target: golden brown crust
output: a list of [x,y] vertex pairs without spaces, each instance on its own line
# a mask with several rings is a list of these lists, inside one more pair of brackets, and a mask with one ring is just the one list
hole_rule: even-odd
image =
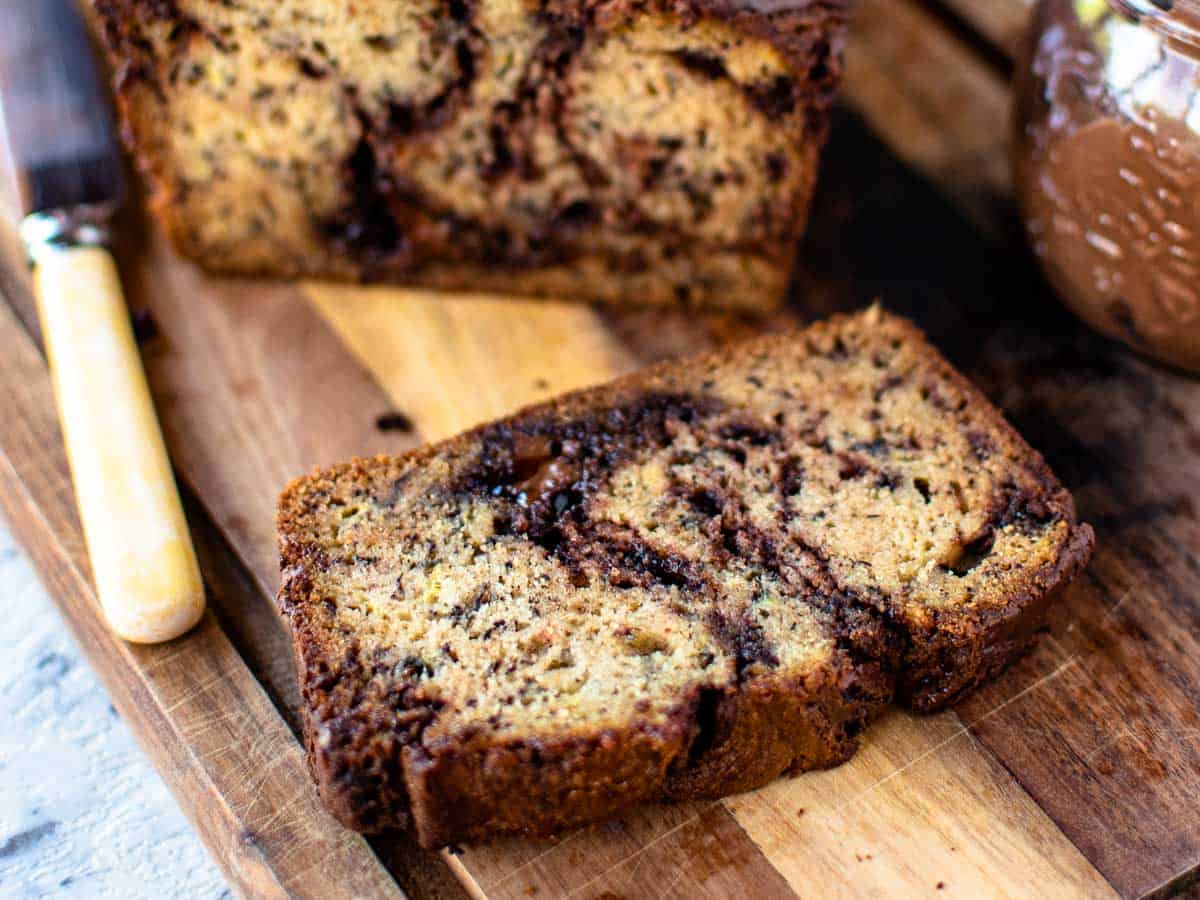
[[993,677],[1030,648],[1045,625],[1047,613],[1062,591],[1089,562],[1094,544],[1094,532],[1090,525],[1080,524],[1073,529],[1059,557],[1040,568],[1003,608],[966,620],[952,629],[942,627],[936,622],[911,625],[911,638],[897,690],[897,699],[919,712],[934,712],[955,702],[971,690]]
[[[1085,568],[1092,555],[1095,539],[1091,525],[1078,522],[1074,499],[1052,472],[1039,452],[1027,445],[1007,420],[996,412],[993,436],[1003,442],[1019,445],[1028,467],[1043,489],[1037,502],[1066,524],[1069,532],[1057,555],[1010,584],[1010,597],[998,608],[957,611],[954,625],[931,618],[905,618],[909,639],[896,691],[898,701],[922,713],[936,712],[995,675],[1030,648],[1044,626],[1048,610],[1063,589]],[[909,339],[924,344],[941,378],[957,387],[970,405],[990,408],[991,404],[981,391],[939,355],[912,323],[899,320]],[[1013,515],[1015,511],[997,507],[993,516]],[[1014,498],[1001,498],[1011,506]]]
[[[849,759],[857,749],[859,731],[885,707],[892,694],[891,673],[879,664],[853,666],[847,658],[837,667],[803,679],[756,679],[717,699],[713,713],[715,724],[706,737],[710,750],[698,753],[693,745],[686,761],[670,771],[662,793],[673,799],[713,799],[760,788],[786,771],[807,771],[835,766]],[[693,722],[704,716],[693,714]]]
[[[896,693],[921,712],[940,708],[998,671],[1031,643],[1053,598],[1091,556],[1092,530],[1076,521],[1073,502],[1042,461],[968,382],[952,370],[910,324],[873,310],[856,317],[838,317],[793,335],[760,338],[693,360],[663,364],[600,388],[578,392],[402,457],[353,461],[293,482],[281,497],[279,523],[284,578],[278,605],[292,627],[305,706],[304,728],[322,798],[344,823],[362,831],[411,826],[424,846],[483,839],[505,832],[540,834],[606,818],[624,807],[648,800],[717,797],[759,787],[782,773],[836,765],[854,753],[859,733]],[[949,554],[935,546],[929,552],[938,564],[891,579],[892,561],[881,555],[867,575],[841,557],[859,520],[846,519],[825,544],[799,511],[778,500],[794,543],[764,538],[750,520],[721,517],[729,529],[713,537],[731,547],[725,565],[735,567],[749,560],[767,577],[804,575],[793,603],[810,605],[817,617],[804,626],[830,645],[801,666],[770,661],[782,647],[759,646],[761,637],[714,625],[740,659],[736,676],[696,683],[682,692],[665,717],[631,716],[598,724],[585,715],[564,731],[497,731],[485,723],[450,727],[448,694],[421,693],[410,678],[368,671],[375,645],[350,630],[330,593],[344,576],[319,535],[329,504],[391,502],[435,466],[449,465],[440,481],[472,471],[479,447],[549,420],[556,429],[714,379],[767,371],[772,366],[821,365],[824,381],[874,355],[875,404],[889,392],[911,391],[921,411],[963,433],[964,475],[975,474],[979,508],[966,515]],[[913,502],[906,466],[937,450],[954,432],[942,430],[926,450],[901,449],[899,461],[882,460],[874,496]],[[804,439],[827,445],[806,458],[808,483],[819,489],[816,467],[826,455],[842,460],[845,491],[869,478],[859,472],[875,458],[828,446],[831,429]],[[683,580],[693,577],[662,543],[638,564]],[[747,449],[770,439],[745,423],[736,439]],[[720,412],[692,427],[730,433]],[[368,554],[375,538],[362,537],[344,552]],[[619,451],[624,466],[648,457],[643,452]],[[939,484],[921,488],[943,503]],[[790,407],[805,407],[808,398],[796,396]],[[563,566],[578,565],[559,548]],[[896,387],[892,372],[913,383]]]

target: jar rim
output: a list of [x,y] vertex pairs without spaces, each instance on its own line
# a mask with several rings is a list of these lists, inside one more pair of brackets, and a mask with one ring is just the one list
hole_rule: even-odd
[[1200,0],[1117,0],[1114,5],[1139,14],[1159,17],[1171,15],[1180,10],[1195,10],[1200,9]]
[[1117,12],[1136,19],[1144,24],[1159,28],[1178,38],[1200,47],[1200,0],[1109,0],[1109,5]]

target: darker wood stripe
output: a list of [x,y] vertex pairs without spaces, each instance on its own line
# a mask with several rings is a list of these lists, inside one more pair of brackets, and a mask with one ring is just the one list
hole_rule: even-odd
[[[754,898],[789,900],[797,895],[722,803],[689,803],[656,808],[658,812],[635,809],[607,825],[583,829],[555,842],[534,842],[524,863],[501,852],[481,854],[468,850],[462,860],[475,872],[489,900],[526,900],[530,897],[571,897],[581,900],[611,900],[644,896],[680,900]],[[579,883],[563,880],[581,872],[586,877]],[[530,842],[510,842],[515,846]]]
[[[968,47],[982,62],[994,70],[1005,79],[1011,78],[1014,68],[1014,63],[1009,49],[994,42],[985,31],[981,30],[969,16],[944,0],[914,0],[938,17],[946,31]],[[999,0],[988,0],[988,2],[999,2]]]

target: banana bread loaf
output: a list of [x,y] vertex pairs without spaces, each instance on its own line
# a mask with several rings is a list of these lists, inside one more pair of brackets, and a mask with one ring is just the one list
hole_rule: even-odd
[[210,269],[233,273],[334,277],[655,305],[677,303],[762,310],[784,295],[813,186],[832,88],[838,78],[846,0],[440,0],[242,0],[94,0],[117,71],[117,93],[129,143],[151,185],[152,203],[180,250]]
[[540,833],[603,818],[628,805],[652,799],[714,797],[758,787],[783,772],[835,765],[853,754],[860,731],[895,695],[921,711],[940,707],[996,672],[1031,642],[1052,595],[1088,561],[1093,539],[1090,527],[1077,523],[1071,496],[996,410],[904,321],[873,310],[781,337],[766,337],[561,398],[403,457],[355,461],[297,480],[282,495],[279,518],[283,580],[278,602],[294,637],[312,768],[326,804],[352,828],[411,827],[426,847],[512,831]]

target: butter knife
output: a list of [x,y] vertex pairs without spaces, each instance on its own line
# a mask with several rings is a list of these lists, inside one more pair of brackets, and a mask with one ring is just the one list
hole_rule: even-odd
[[176,638],[192,627],[204,613],[203,586],[175,481],[140,359],[109,244],[110,224],[125,195],[123,169],[107,92],[81,12],[73,0],[0,0],[0,98],[8,146],[18,179],[23,209],[20,233],[30,261],[44,342],[52,373],[59,416],[99,600],[114,631],[131,642],[154,643]]

